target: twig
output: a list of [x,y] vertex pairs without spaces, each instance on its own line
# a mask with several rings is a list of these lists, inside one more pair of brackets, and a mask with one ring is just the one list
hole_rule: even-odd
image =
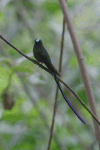
[[9,45],[22,55],[35,64],[36,64],[43,69],[49,73],[51,72],[45,67],[37,61],[36,60],[29,57],[23,53],[17,48],[12,44],[9,42],[0,34],[0,38],[3,40]]
[[[53,114],[51,127],[50,131],[50,135],[48,145],[47,150],[50,150],[51,143],[53,134],[53,130],[54,126],[56,113],[57,105],[58,91],[58,87],[57,85],[55,98],[54,109]],[[62,62],[63,50],[64,40],[65,26],[65,22],[63,18],[63,29],[61,43],[61,49],[60,53],[61,51],[60,56],[59,68],[59,72],[61,72],[61,66]]]

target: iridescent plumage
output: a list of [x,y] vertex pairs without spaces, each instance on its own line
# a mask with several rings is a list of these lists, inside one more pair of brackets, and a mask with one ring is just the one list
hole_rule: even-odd
[[50,57],[47,51],[44,47],[41,39],[39,38],[40,39],[36,39],[35,42],[33,49],[33,52],[34,56],[37,60],[38,61],[44,63],[51,72],[53,77],[54,77],[55,80],[61,92],[61,93],[65,100],[72,110],[83,123],[85,124],[85,121],[83,120],[72,106],[69,101],[64,94],[62,90],[60,82],[58,80],[56,75],[60,76],[60,74],[53,65],[51,61]]

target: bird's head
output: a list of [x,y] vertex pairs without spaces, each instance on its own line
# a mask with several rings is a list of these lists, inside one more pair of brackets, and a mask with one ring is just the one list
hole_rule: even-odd
[[42,45],[42,40],[39,38],[35,40],[35,46],[38,47]]

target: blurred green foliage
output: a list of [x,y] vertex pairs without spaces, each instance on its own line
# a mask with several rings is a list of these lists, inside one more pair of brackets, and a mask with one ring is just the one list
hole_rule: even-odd
[[[15,104],[11,110],[5,110],[3,107],[3,101],[0,96],[0,150],[42,150],[46,149],[49,137],[55,95],[56,89],[56,85],[51,75],[46,72],[22,56],[8,45],[0,39],[0,95],[2,95],[3,90],[7,87],[9,80],[9,75],[13,72],[10,87],[9,85],[8,93],[13,93],[13,97],[15,101]],[[30,1],[24,0],[0,0],[0,33],[10,42],[24,53],[33,58],[33,55],[32,51],[35,39],[41,38],[52,59],[53,64],[57,67],[59,63],[59,59],[61,38],[63,17],[60,6],[57,0],[41,0],[28,0]],[[88,72],[90,77],[96,100],[98,111],[100,115],[100,93],[100,48],[100,33],[100,9],[99,11],[100,2],[98,6],[98,0],[93,1],[91,0],[72,0],[67,2],[74,25],[82,50],[87,67]],[[88,112],[84,109],[70,91],[69,91],[63,86],[62,86],[66,95],[72,104],[86,122],[88,124],[83,125],[66,104],[59,92],[59,94],[55,124],[54,135],[51,146],[51,150],[76,150],[91,149],[91,147],[98,150],[97,144],[92,123],[92,118]],[[70,36],[66,26],[63,61],[62,64],[62,78],[80,97],[86,104],[88,107],[88,104],[84,87],[76,56],[74,52]]]

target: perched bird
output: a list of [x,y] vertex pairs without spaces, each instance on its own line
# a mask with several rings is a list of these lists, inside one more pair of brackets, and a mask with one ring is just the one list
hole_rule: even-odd
[[50,57],[47,51],[44,47],[41,39],[39,38],[40,39],[36,39],[35,42],[33,49],[33,53],[35,58],[36,58],[38,62],[44,63],[52,74],[52,75],[54,78],[62,94],[62,95],[69,106],[72,110],[83,123],[85,124],[85,122],[79,115],[70,103],[69,101],[64,94],[62,90],[61,85],[58,79],[57,80],[57,75],[60,76],[60,74],[53,65],[51,61]]
[[38,61],[39,62],[44,63],[50,71],[54,73],[56,75],[60,76],[60,74],[56,69],[51,62],[51,60],[48,53],[44,47],[43,46],[42,40],[41,39],[37,39],[36,41],[35,39],[35,43],[33,48],[33,52],[34,56]]

